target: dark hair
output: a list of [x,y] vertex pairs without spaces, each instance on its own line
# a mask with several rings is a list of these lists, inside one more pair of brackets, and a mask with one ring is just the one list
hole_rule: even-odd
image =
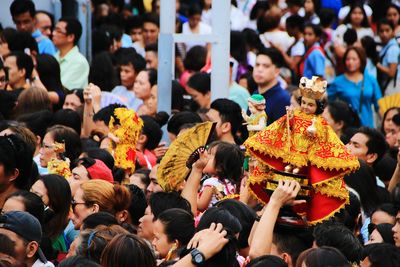
[[303,17],[297,14],[289,16],[286,20],[286,27],[288,28],[299,29],[302,33],[305,22],[305,21]]
[[[129,34],[132,29],[142,29],[143,25],[143,19],[141,15],[135,15],[127,18],[125,22],[125,31]],[[140,0],[139,2],[141,2]]]
[[46,132],[51,134],[55,142],[64,143],[65,143],[65,156],[69,158],[71,162],[74,162],[80,155],[82,151],[81,143],[79,135],[77,134],[75,130],[69,127],[64,126],[60,125],[56,125],[46,130],[48,131]]
[[97,85],[102,91],[106,91],[108,92],[112,90],[116,86],[118,82],[117,74],[113,65],[112,59],[112,55],[108,51],[104,51],[95,55],[91,63],[89,75],[89,82]]
[[352,188],[359,194],[362,207],[365,213],[368,215],[379,205],[381,201],[380,201],[377,190],[376,178],[374,173],[371,167],[366,164],[363,160],[359,160],[360,164],[360,168],[356,171],[352,173],[348,174],[344,177],[344,180],[347,185]]
[[[392,3],[388,5],[385,13],[387,14],[388,10],[391,8],[397,9],[396,10],[400,15],[400,7],[393,3]],[[398,22],[399,24],[400,22],[400,17]]]
[[386,25],[390,26],[390,27],[393,31],[395,28],[395,26],[392,21],[391,21],[386,18],[383,18],[379,20],[377,29],[379,30],[380,29],[382,25]]
[[[40,54],[36,56],[37,63],[36,67],[41,81],[47,90],[50,91],[63,92],[64,88],[61,82],[60,67],[58,62],[53,56],[46,54]],[[62,102],[62,98],[58,101]]]
[[383,156],[386,152],[388,148],[388,144],[386,143],[385,138],[379,131],[373,128],[365,127],[360,127],[356,133],[360,133],[365,135],[368,139],[369,140],[365,143],[368,149],[367,154],[375,153],[377,154],[377,158],[375,162],[374,163],[378,162]]
[[87,258],[80,255],[76,255],[67,258],[61,261],[58,267],[99,267],[101,266],[97,263],[88,259]]
[[231,31],[230,36],[230,55],[241,64],[245,66],[247,66],[247,57],[246,42],[245,37],[243,32],[239,31]]
[[393,267],[397,267],[400,261],[400,251],[395,245],[386,243],[378,243],[376,244],[370,244],[366,246],[363,251],[363,258],[368,257],[370,263],[372,267],[378,266]]
[[191,4],[188,10],[188,17],[190,18],[192,16],[196,15],[200,15],[202,14],[202,10],[200,6],[197,4],[193,3],[192,6]]
[[147,115],[143,115],[139,117],[143,120],[143,124],[142,133],[143,134],[147,137],[147,141],[145,145],[145,149],[151,150],[155,149],[158,145],[162,137],[162,131],[159,125],[154,119],[153,117]]
[[221,179],[227,179],[236,185],[237,191],[240,185],[240,180],[243,173],[243,169],[242,168],[244,159],[244,155],[240,149],[237,145],[221,141],[216,141],[209,144],[208,149],[210,150],[216,148],[214,159],[216,172],[217,172],[217,176]]
[[[322,114],[324,110],[325,106],[325,100],[323,99],[319,100],[315,100],[316,106],[317,107],[316,110],[315,114],[318,115]],[[302,101],[302,96],[300,96],[297,101],[299,104],[300,106]]]
[[181,111],[172,116],[168,122],[167,127],[167,131],[173,133],[174,135],[178,135],[182,125],[186,124],[187,123],[201,123],[202,121],[199,115],[196,113],[188,111]]
[[353,47],[348,47],[345,52],[343,58],[343,63],[344,69],[347,73],[348,70],[346,64],[346,59],[350,51],[355,51],[360,61],[360,72],[363,73],[366,66],[366,56],[365,52],[363,48],[359,47],[351,46]]
[[250,263],[245,266],[247,267],[288,267],[287,263],[281,258],[277,256],[271,255],[265,255],[256,258],[250,261]]
[[328,103],[327,107],[332,118],[336,123],[343,122],[343,130],[345,131],[346,128],[351,127],[359,127],[360,125],[358,115],[353,113],[351,108],[348,103],[340,100],[336,100]]
[[64,177],[58,175],[52,174],[47,175],[43,175],[40,179],[44,184],[47,190],[49,201],[48,206],[52,209],[54,213],[51,219],[45,222],[45,226],[43,230],[45,231],[48,237],[55,239],[61,234],[62,234],[69,221],[70,204],[72,199],[70,185]]
[[53,122],[56,125],[61,125],[69,127],[75,130],[75,131],[80,137],[81,129],[81,120],[79,115],[76,111],[69,109],[61,109],[54,113]]
[[193,236],[195,232],[195,224],[194,219],[192,213],[178,208],[173,208],[164,211],[158,216],[158,220],[162,223],[164,227],[164,231],[167,236],[169,242],[173,242],[174,240],[178,240],[181,248],[187,245]]
[[118,225],[118,222],[114,215],[108,212],[107,212],[102,211],[91,214],[84,219],[82,225],[82,230],[89,229],[94,229],[99,226],[101,225],[108,226],[114,225]]
[[159,16],[157,14],[153,13],[147,13],[143,15],[143,24],[146,23],[151,23],[157,25],[157,27],[160,27],[160,23]]
[[278,68],[279,68],[283,67],[284,63],[284,60],[282,54],[275,48],[263,48],[258,51],[257,56],[262,55],[266,56],[270,58],[272,64],[273,64]]
[[114,167],[115,161],[111,154],[107,150],[99,148],[90,148],[85,152],[88,157],[93,159],[97,159],[101,160],[111,171]]
[[185,69],[191,71],[195,71],[195,72],[199,71],[203,68],[206,63],[207,55],[207,50],[205,47],[201,46],[193,46],[186,54],[186,56],[183,62]]
[[31,53],[33,50],[37,54],[39,54],[38,49],[38,44],[35,39],[35,38],[32,37],[31,33],[17,31],[17,32],[9,37],[7,41],[9,50],[15,52],[19,51],[20,52],[24,52],[25,54],[25,49],[29,49]]
[[176,208],[182,209],[190,213],[191,213],[191,207],[190,203],[176,192],[156,192],[151,195],[149,201],[149,205],[151,209],[151,211],[154,216],[154,217],[153,221],[157,220],[159,215],[164,211],[169,209]]
[[60,18],[59,22],[64,22],[67,24],[66,27],[66,31],[67,35],[74,35],[74,44],[75,46],[78,42],[82,34],[82,26],[78,19],[72,18],[62,17],[64,18]]
[[257,25],[257,29],[260,34],[276,29],[279,25],[281,17],[279,13],[275,12],[270,12],[271,10],[271,8],[270,8],[262,15],[258,18],[256,23]]
[[44,205],[42,200],[39,196],[34,193],[27,191],[21,190],[10,194],[6,198],[4,202],[5,202],[9,199],[14,198],[20,198],[21,200],[24,205],[25,211],[29,213],[35,217],[42,225],[44,218]]
[[215,110],[218,111],[222,123],[229,122],[231,125],[231,133],[236,139],[236,134],[239,130],[242,125],[243,118],[242,118],[240,106],[235,102],[231,100],[223,98],[224,99],[217,99],[212,102],[210,108]]
[[362,47],[363,47],[366,54],[367,58],[370,58],[375,65],[379,60],[379,55],[377,51],[377,46],[375,40],[370,36],[364,36],[361,40]]
[[0,165],[2,165],[4,169],[4,174],[8,176],[13,175],[15,168],[19,171],[18,175],[13,182],[16,188],[23,190],[27,190],[30,188],[31,184],[32,156],[29,152],[29,148],[27,144],[18,135],[12,134],[13,135],[0,136]]
[[149,82],[151,87],[157,84],[157,70],[152,68],[150,68],[148,69],[141,70],[144,71],[147,73]]
[[221,207],[226,209],[234,216],[238,219],[242,227],[242,229],[239,234],[238,241],[238,248],[240,249],[245,248],[249,246],[248,239],[253,225],[257,217],[255,211],[248,206],[242,202],[238,201],[234,199],[227,199],[221,201],[216,204],[216,207]]
[[6,58],[14,56],[16,59],[16,64],[18,69],[20,70],[24,69],[25,71],[25,79],[30,79],[31,77],[34,66],[33,63],[32,58],[23,52],[19,51],[14,51],[7,55]]
[[121,57],[117,58],[117,61],[118,65],[122,66],[131,65],[133,68],[136,74],[138,74],[138,73],[146,68],[146,62],[144,58],[140,55],[135,52],[134,54],[128,51],[124,52],[122,52],[123,50],[121,51],[122,55]]
[[305,28],[311,28],[314,33],[318,38],[322,38],[324,32],[323,31],[322,27],[319,25],[314,24],[310,22],[306,23],[305,24],[303,30],[304,32]]
[[[312,248],[307,250],[300,254],[296,267],[300,267],[303,266],[303,262],[308,267],[332,266],[339,267],[350,267],[350,263],[346,259],[342,253],[337,248],[326,246],[322,246],[324,247]],[[357,262],[359,261],[357,258]]]
[[35,7],[35,3],[34,5],[33,1],[27,0],[14,0],[11,5],[10,8],[10,12],[13,18],[14,17],[24,13],[29,12],[32,18],[34,17],[36,12]]
[[114,266],[125,267],[129,267],[133,266],[138,267],[156,267],[156,261],[154,257],[148,244],[143,240],[135,235],[131,234],[118,234],[110,241],[103,251],[101,258],[102,267],[110,267]]
[[119,120],[118,118],[114,116],[114,113],[115,109],[125,107],[124,105],[118,104],[111,104],[105,107],[104,107],[94,114],[93,119],[94,122],[99,121],[103,121],[107,127],[109,124],[109,122],[111,118],[111,116],[113,116],[115,120],[114,124],[119,124]]
[[42,141],[46,133],[47,128],[51,125],[53,124],[53,113],[48,110],[43,110],[36,112],[22,115],[17,118],[18,121],[21,122],[36,135],[40,137]]
[[141,189],[137,186],[133,184],[127,185],[127,186],[131,194],[131,203],[128,209],[129,214],[133,225],[139,225],[139,219],[144,216],[146,207],[147,207],[147,202],[146,197],[142,189]]
[[380,211],[384,212],[393,217],[396,217],[397,213],[397,208],[393,205],[395,204],[389,203],[384,203],[380,205],[375,209],[375,210],[371,212],[371,219],[372,217],[372,216],[375,212]]
[[211,91],[211,81],[210,74],[200,72],[192,75],[189,79],[187,83],[187,86],[197,91],[203,95],[205,95]]
[[364,9],[363,4],[361,1],[355,1],[350,7],[349,13],[348,14],[345,18],[343,22],[343,24],[351,24],[351,15],[354,9],[356,8],[360,8],[363,14],[363,19],[361,23],[361,27],[367,28],[370,27],[366,13]]
[[185,101],[184,98],[184,94],[186,94],[186,92],[182,85],[178,82],[179,81],[174,80],[172,82],[172,92],[171,109],[171,113],[174,114],[174,112],[178,112],[183,110],[184,108]]
[[8,256],[14,257],[16,256],[15,245],[16,245],[14,241],[12,240],[6,235],[2,233],[0,235],[0,253],[3,254],[10,255]]
[[361,203],[357,195],[351,191],[349,191],[349,204],[345,206],[346,207],[339,212],[335,214],[335,221],[341,223],[349,229],[354,232],[357,228],[358,226],[361,227],[361,225],[359,225],[359,216],[361,212]]
[[358,38],[357,37],[357,33],[355,29],[350,28],[348,29],[347,29],[343,36],[343,40],[346,45],[349,46],[353,46],[355,42],[356,42]]
[[330,246],[336,248],[342,252],[349,262],[359,262],[362,250],[362,246],[359,241],[354,235],[351,231],[342,224],[333,222],[326,222],[321,224],[320,224],[314,229],[314,233],[315,241],[318,247],[326,246]]
[[333,10],[329,8],[322,8],[319,13],[320,22],[321,26],[325,28],[330,26],[332,24],[336,17],[334,10]]

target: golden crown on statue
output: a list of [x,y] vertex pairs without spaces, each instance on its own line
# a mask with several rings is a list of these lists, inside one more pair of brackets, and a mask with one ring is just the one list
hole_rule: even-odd
[[301,77],[299,85],[301,96],[309,98],[316,100],[321,100],[323,97],[325,93],[327,85],[327,81],[317,76],[313,76],[311,80],[306,77]]

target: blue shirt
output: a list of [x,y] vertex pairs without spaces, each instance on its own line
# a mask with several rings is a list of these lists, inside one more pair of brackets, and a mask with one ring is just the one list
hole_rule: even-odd
[[[362,81],[360,81],[357,83],[351,81],[343,74],[336,77],[332,84],[328,88],[328,97],[329,101],[333,101],[338,98],[350,104],[353,110],[358,113],[360,104]],[[363,99],[361,107],[361,113],[359,114],[361,123],[363,126],[374,127],[372,105],[374,106],[376,111],[378,111],[379,107],[377,102],[382,96],[380,88],[376,79],[371,76],[365,72],[364,75],[364,82]]]
[[35,38],[35,39],[38,44],[39,55],[40,54],[46,54],[55,55],[56,53],[56,49],[54,45],[50,39],[42,34],[40,31],[41,30],[37,30],[32,33],[32,37]]
[[[325,57],[323,53],[318,49],[314,49],[308,56],[305,60],[304,63],[304,71],[303,76],[304,76],[310,79],[313,77],[311,76],[317,76],[324,77],[325,73]],[[314,44],[314,46],[317,45],[319,46],[319,44]]]
[[120,98],[124,104],[125,105],[130,109],[137,111],[139,108],[143,103],[143,102],[141,99],[137,98],[134,92],[129,90],[124,86],[120,85],[121,86],[116,86],[112,91],[111,93],[120,97]]
[[286,114],[286,107],[291,105],[290,104],[290,96],[288,92],[281,87],[279,83],[277,83],[277,84],[262,94],[266,100],[266,106],[265,111],[268,117],[267,120],[267,125],[268,125],[272,123],[281,117]]

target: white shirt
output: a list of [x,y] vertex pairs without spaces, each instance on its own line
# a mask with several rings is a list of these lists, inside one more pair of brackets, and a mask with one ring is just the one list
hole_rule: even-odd
[[287,32],[283,31],[273,31],[269,32],[266,32],[262,34],[260,34],[260,39],[264,45],[266,47],[270,47],[269,41],[275,45],[279,46],[285,51],[287,51],[289,47],[293,44],[294,40],[294,38],[289,36]]
[[34,267],[55,267],[54,264],[49,261],[48,261],[45,263],[44,263],[38,259],[37,259],[33,265],[31,266]]
[[[343,6],[339,11],[338,16],[339,20],[344,20],[349,13],[350,11],[350,6]],[[373,12],[370,6],[365,4],[364,3],[363,8],[368,18],[369,17],[371,16]]]
[[[191,30],[188,22],[187,22],[183,24],[182,29],[182,33],[185,34],[191,35],[204,34],[211,34],[212,32],[212,30],[210,26],[202,22],[199,22],[199,32],[197,33],[193,33],[192,30]],[[205,46],[207,43],[203,41],[199,42],[193,41],[187,41],[189,42],[185,42],[186,47],[186,51],[190,50],[193,46],[199,45],[201,46]]]

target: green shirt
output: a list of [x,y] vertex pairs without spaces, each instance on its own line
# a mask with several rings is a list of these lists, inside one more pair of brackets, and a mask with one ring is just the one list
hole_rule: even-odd
[[78,88],[85,88],[88,84],[89,66],[88,62],[84,56],[80,53],[78,47],[74,46],[63,58],[60,58],[59,50],[55,56],[60,65],[61,73],[61,81],[65,88],[70,90]]

